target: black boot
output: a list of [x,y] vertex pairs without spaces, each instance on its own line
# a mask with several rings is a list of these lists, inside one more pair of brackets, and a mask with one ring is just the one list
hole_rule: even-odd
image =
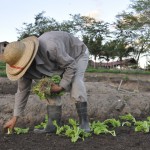
[[87,109],[87,102],[77,102],[76,104],[77,114],[78,112],[80,126],[79,126],[82,130],[83,128],[85,132],[90,132],[89,122],[88,118]]
[[45,129],[34,129],[34,133],[52,133],[56,132],[56,128],[53,124],[53,122],[55,119],[57,123],[59,126],[61,121],[61,117],[62,111],[61,106],[55,106],[47,105],[47,111],[48,117],[48,121],[47,125]]

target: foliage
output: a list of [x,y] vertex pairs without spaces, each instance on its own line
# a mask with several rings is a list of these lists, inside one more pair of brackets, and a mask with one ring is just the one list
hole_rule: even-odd
[[[74,15],[70,14],[70,20],[64,20],[60,23],[53,18],[45,16],[45,12],[43,11],[34,16],[34,23],[23,23],[23,27],[20,29],[16,29],[19,35],[18,40],[22,39],[28,36],[34,35],[38,37],[45,32],[50,31],[66,31],[74,35],[79,37],[88,47],[91,55],[93,55],[95,60],[97,58],[104,59],[109,62],[110,58],[119,58],[121,61],[123,57],[131,56],[138,62],[140,58],[141,54],[145,53],[149,55],[150,51],[149,52],[150,47],[149,43],[150,37],[150,14],[150,4],[149,0],[132,0],[130,6],[129,4],[129,9],[120,13],[116,16],[116,22],[112,24],[106,22],[100,21],[88,16],[82,16],[79,14]],[[112,28],[113,26],[113,30],[111,30]]]
[[29,129],[30,128],[23,128],[15,127],[14,130],[16,134],[23,134],[28,133]]
[[35,129],[39,129],[42,128],[40,129],[46,128],[46,127],[48,120],[48,116],[46,114],[44,122],[42,122],[38,125],[34,126]]
[[61,135],[65,135],[70,138],[71,138],[71,142],[77,142],[77,140],[81,138],[83,140],[87,137],[91,136],[91,133],[88,133],[84,131],[84,130],[80,128],[78,122],[73,119],[69,119],[69,125],[65,125],[60,127],[61,126],[58,126],[56,121],[53,121],[53,123],[56,127],[57,128],[56,133],[56,134]]
[[104,125],[105,124],[111,127],[115,128],[116,127],[120,127],[121,124],[120,121],[113,118],[111,119],[107,119],[104,121]]
[[150,126],[150,122],[148,121],[138,121],[136,122],[135,123],[135,132],[141,132],[148,133],[149,131]]
[[5,62],[1,62],[0,60],[0,77],[6,77],[6,63]]
[[86,71],[86,72],[95,73],[93,72],[100,73],[107,73],[122,74],[140,74],[149,75],[150,73],[149,71],[137,70],[125,70],[111,69],[100,68],[98,69],[90,67],[88,67]]
[[98,122],[94,121],[93,122],[91,125],[91,129],[94,133],[95,134],[97,135],[102,134],[108,134],[108,133],[112,135],[112,136],[116,136],[115,130],[110,131],[108,125],[107,126],[104,122],[96,121]]
[[[117,15],[118,20],[117,20],[115,25],[117,34],[118,35],[122,38],[124,38],[128,43],[134,47],[134,54],[137,61],[138,62],[141,55],[141,54],[146,53],[150,53],[149,49],[150,47],[149,43],[150,37],[150,25],[149,27],[150,21],[150,16],[149,18],[150,9],[149,11],[150,5],[150,1],[148,0],[133,0],[131,5],[130,6],[130,12],[126,12],[124,11],[121,13]],[[118,32],[119,31],[121,32]]]
[[133,116],[133,114],[132,116],[129,112],[129,114],[121,116],[119,116],[120,119],[124,121],[128,121],[132,123],[135,123],[136,121],[136,120]]
[[61,96],[65,93],[64,92],[56,93],[51,93],[51,86],[53,83],[58,84],[60,83],[61,79],[62,78],[58,75],[55,75],[51,77],[46,77],[42,79],[38,82],[36,83],[38,84],[34,85],[32,89],[33,93],[34,93],[39,96],[40,99],[46,99],[53,98],[57,96]]
[[[65,125],[59,126],[56,121],[55,119],[53,122],[53,124],[56,128],[56,134],[60,136],[66,136],[72,140],[70,141],[74,143],[76,142],[80,139],[84,140],[84,139],[89,137],[93,135],[92,134],[98,135],[103,134],[111,134],[112,136],[116,136],[115,128],[121,128],[121,124],[123,126],[134,127],[134,131],[136,132],[149,133],[150,131],[150,116],[147,117],[147,120],[141,121],[136,121],[136,119],[129,113],[124,115],[119,116],[119,119],[117,120],[113,118],[111,119],[107,119],[102,122],[98,121],[92,121],[94,122],[90,123],[90,127],[91,131],[90,132],[86,132],[82,129],[80,128],[79,123],[75,120],[70,118],[68,122],[68,124],[63,124]],[[24,129],[20,128],[14,128],[14,133],[19,134],[21,134],[28,133],[29,129],[29,128]],[[48,121],[47,115],[45,118],[45,119],[46,120],[39,125],[34,127],[37,128],[45,128],[46,125]],[[12,134],[12,130],[8,128],[8,134]],[[113,131],[112,129],[113,127]]]
[[16,134],[24,134],[29,132],[29,128],[24,128],[14,127],[14,133],[13,131],[11,128],[8,128],[7,134],[10,134],[8,135],[15,133]]

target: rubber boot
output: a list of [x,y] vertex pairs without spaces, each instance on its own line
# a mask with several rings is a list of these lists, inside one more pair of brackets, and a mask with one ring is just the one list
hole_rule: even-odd
[[77,102],[76,104],[77,114],[78,112],[80,126],[79,126],[82,130],[83,128],[85,132],[90,132],[89,122],[88,118],[87,109],[87,102]]
[[56,120],[57,124],[60,125],[61,119],[62,110],[61,106],[55,106],[47,105],[47,110],[48,118],[48,122],[45,129],[34,129],[34,133],[55,133],[56,132],[56,128],[53,124],[53,121]]

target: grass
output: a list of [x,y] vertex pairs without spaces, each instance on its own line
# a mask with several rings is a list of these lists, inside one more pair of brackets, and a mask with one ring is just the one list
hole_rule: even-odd
[[[122,74],[137,74],[150,75],[150,71],[138,70],[139,69],[130,70],[126,70],[112,69],[98,68],[99,69],[93,68],[89,68],[91,67],[87,68],[86,72],[95,73],[107,73]],[[0,77],[6,77],[6,73],[5,68],[6,70],[6,64],[4,62],[0,62]]]
[[0,62],[0,77],[6,77],[6,64],[4,62]]
[[99,69],[92,68],[88,68],[86,71],[86,72],[95,73],[95,72],[100,73],[107,73],[122,74],[139,74],[150,75],[150,71],[138,70],[139,69],[130,70],[126,70],[112,69],[99,68]]

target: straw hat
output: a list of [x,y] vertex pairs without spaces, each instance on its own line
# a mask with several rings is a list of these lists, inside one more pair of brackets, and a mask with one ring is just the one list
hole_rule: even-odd
[[3,53],[4,60],[6,63],[6,69],[7,77],[11,80],[17,80],[23,76],[31,64],[36,54],[38,49],[39,43],[38,39],[34,36],[33,36],[26,38],[20,41],[13,42],[7,45],[5,49],[4,50],[4,55]]

